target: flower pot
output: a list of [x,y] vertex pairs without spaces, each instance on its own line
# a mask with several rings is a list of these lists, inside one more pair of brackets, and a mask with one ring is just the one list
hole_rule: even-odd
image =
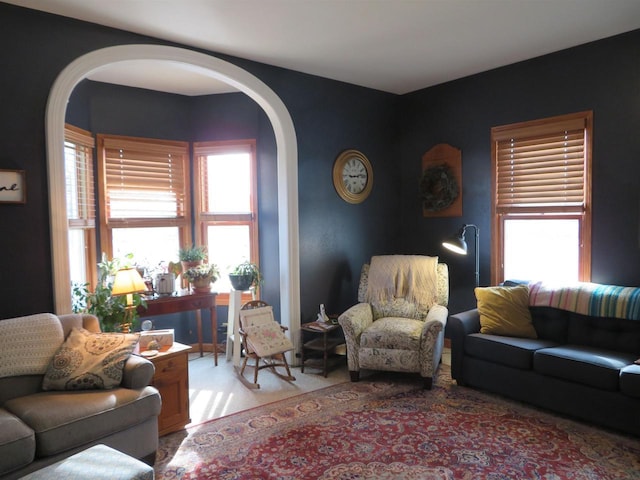
[[229,274],[229,278],[232,286],[235,290],[244,291],[248,290],[251,286],[253,279],[253,275],[241,275]]
[[197,267],[197,266],[202,264],[203,262],[202,260],[198,260],[196,261],[181,261],[182,271],[182,272],[186,272],[189,268]]
[[211,288],[211,284],[212,278],[210,277],[204,277],[202,278],[197,278],[192,281],[192,288],[195,293],[205,293],[210,292]]

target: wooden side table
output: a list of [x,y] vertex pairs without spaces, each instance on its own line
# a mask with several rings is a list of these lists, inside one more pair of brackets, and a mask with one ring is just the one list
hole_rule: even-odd
[[138,313],[140,318],[145,317],[170,314],[189,311],[195,311],[196,315],[198,340],[200,356],[203,356],[202,324],[201,313],[201,309],[209,309],[211,322],[214,363],[216,367],[218,365],[217,344],[217,333],[216,292],[200,293],[195,293],[188,290],[183,290],[171,295],[155,297],[147,300],[147,308],[142,307],[138,307]]
[[189,401],[188,353],[192,350],[191,346],[175,343],[170,347],[163,347],[156,356],[147,358],[155,365],[155,373],[151,384],[159,390],[162,401],[161,412],[158,418],[158,427],[160,436],[183,429],[190,422]]
[[[311,322],[300,325],[302,338],[301,345],[301,372],[304,374],[305,362],[309,362],[309,366],[318,367],[319,364],[323,372],[324,377],[327,377],[329,358],[334,355],[335,348],[345,342],[340,324],[320,324],[317,322]],[[312,334],[312,339],[305,342],[304,337],[305,332]],[[310,354],[305,357],[305,353]]]

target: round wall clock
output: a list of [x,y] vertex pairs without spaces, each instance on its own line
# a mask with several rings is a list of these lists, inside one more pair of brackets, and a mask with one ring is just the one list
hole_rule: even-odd
[[333,172],[333,180],[336,191],[341,198],[347,202],[355,204],[360,203],[366,199],[371,192],[373,184],[373,172],[371,164],[367,158],[360,152],[356,150],[346,150],[339,155],[334,163]]

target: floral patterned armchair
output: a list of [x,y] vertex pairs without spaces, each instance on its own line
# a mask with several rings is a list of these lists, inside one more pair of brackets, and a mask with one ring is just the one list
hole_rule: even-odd
[[437,263],[435,284],[437,291],[433,294],[435,303],[428,305],[415,303],[402,297],[394,297],[385,301],[367,300],[370,265],[366,263],[362,269],[358,292],[358,303],[340,315],[339,322],[343,329],[347,347],[347,360],[352,382],[358,381],[361,369],[420,373],[424,380],[424,388],[430,389],[436,372],[441,360],[444,343],[444,329],[448,316],[447,308],[449,292],[448,268],[446,264]]

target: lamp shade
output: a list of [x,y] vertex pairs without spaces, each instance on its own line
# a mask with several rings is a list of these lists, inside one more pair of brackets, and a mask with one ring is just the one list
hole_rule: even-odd
[[141,276],[135,268],[126,268],[120,270],[116,273],[111,293],[114,296],[145,292],[147,288]]
[[454,252],[458,254],[467,255],[467,244],[463,237],[463,233],[453,236],[443,242],[442,245],[449,250]]

